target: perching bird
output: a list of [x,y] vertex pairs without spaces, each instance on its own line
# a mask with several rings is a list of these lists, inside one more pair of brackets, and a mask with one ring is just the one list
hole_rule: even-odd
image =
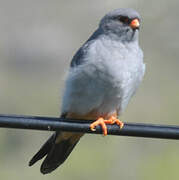
[[[117,123],[122,129],[123,123],[118,118],[126,107],[129,101],[134,94],[142,79],[145,71],[145,66],[143,63],[143,54],[138,42],[139,28],[141,19],[139,14],[134,9],[117,9],[105,15],[100,22],[98,28],[82,47],[76,53],[72,60],[70,70],[66,82],[62,105],[62,117],[74,119],[92,119],[97,120],[89,126],[93,131],[97,125],[101,125],[104,135],[107,135],[107,131],[106,124],[112,124]],[[39,160],[46,156],[41,166],[41,171],[43,174],[50,173],[63,163],[67,158],[77,143],[83,135],[82,133],[62,132],[55,132],[34,156],[29,163],[30,166]]]

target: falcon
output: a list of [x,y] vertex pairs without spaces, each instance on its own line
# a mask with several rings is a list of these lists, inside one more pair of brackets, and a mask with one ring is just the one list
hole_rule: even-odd
[[[73,119],[94,120],[90,127],[92,131],[95,131],[96,126],[101,126],[104,135],[107,135],[107,128],[106,124],[112,124],[116,123],[121,128],[123,127],[124,123],[118,119],[118,118],[125,109],[129,101],[136,91],[143,78],[145,70],[145,65],[143,62],[143,53],[139,45],[138,40],[141,18],[136,10],[120,8],[107,13],[101,20],[97,29],[87,41],[82,46],[73,57],[68,75],[66,80],[61,112],[62,112],[61,117]],[[29,167],[44,157],[46,157],[41,166],[41,172],[44,174],[50,173],[62,164],[67,158],[84,133],[78,133],[59,131],[54,133],[34,156],[29,163]]]

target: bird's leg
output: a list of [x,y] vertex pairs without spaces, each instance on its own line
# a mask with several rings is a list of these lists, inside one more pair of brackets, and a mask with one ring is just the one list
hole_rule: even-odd
[[110,116],[108,120],[107,118],[107,120],[102,117],[98,118],[95,122],[91,123],[90,128],[92,131],[95,131],[96,126],[100,125],[102,129],[104,137],[105,136],[107,135],[107,128],[106,124],[113,124],[115,123],[120,126],[120,128],[121,130],[124,125],[124,123],[118,119],[116,119],[118,118],[114,116]]

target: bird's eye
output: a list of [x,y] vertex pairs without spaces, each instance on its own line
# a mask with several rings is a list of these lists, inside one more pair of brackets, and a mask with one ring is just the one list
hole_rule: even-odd
[[125,24],[128,24],[129,22],[129,18],[125,16],[120,16],[118,19],[119,21]]

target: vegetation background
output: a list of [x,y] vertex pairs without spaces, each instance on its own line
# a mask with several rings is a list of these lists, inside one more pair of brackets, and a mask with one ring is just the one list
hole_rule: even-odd
[[[178,9],[179,5],[179,0],[173,0],[146,1],[138,0],[93,0],[89,1],[85,0],[31,0],[0,0],[0,109],[0,113],[9,114],[34,115],[47,116],[59,116],[62,92],[65,76],[68,71],[70,61],[77,49],[81,46],[97,27],[100,19],[107,12],[120,7],[131,7],[139,11],[142,17],[142,23],[140,35],[140,44],[144,52],[145,61],[147,69],[144,80],[139,90],[136,95],[132,100],[124,114],[121,118],[124,122],[138,122],[162,124],[174,124],[179,125],[179,36],[179,13]],[[29,180],[33,179],[44,180],[68,179],[79,180],[103,179],[104,180],[114,179],[133,180],[157,180],[159,179],[166,180],[170,179],[175,180],[179,179],[178,163],[179,165],[179,141],[109,136],[104,138],[99,135],[87,135],[83,137],[74,151],[63,166],[49,175],[43,176],[39,171],[39,163],[32,167],[28,167],[28,161],[40,147],[48,137],[50,133],[37,131],[5,129],[0,129],[0,178],[8,180],[14,179],[23,180]]]

